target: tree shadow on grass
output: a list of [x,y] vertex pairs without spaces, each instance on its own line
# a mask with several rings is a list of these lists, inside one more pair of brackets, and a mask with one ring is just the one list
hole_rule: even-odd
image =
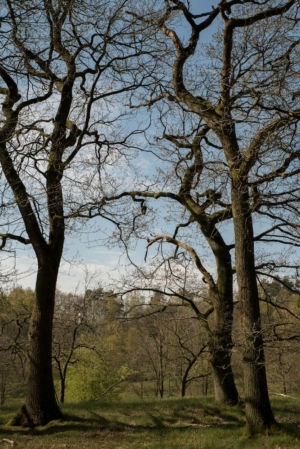
[[300,425],[299,421],[295,422],[285,423],[280,423],[279,421],[279,427],[278,431],[283,434],[294,437],[295,439],[299,439],[300,435]]
[[[167,428],[165,424],[164,425],[164,420],[159,417],[156,416],[150,413],[148,413],[148,415],[152,420],[155,425],[154,427],[157,429],[162,430],[160,429],[165,429]],[[148,427],[152,429],[152,426],[150,426]]]
[[[109,433],[129,433],[132,435],[145,434],[146,431],[149,434],[157,434],[161,436],[171,434],[175,431],[183,434],[192,430],[196,432],[197,430],[203,432],[204,428],[202,427],[189,426],[173,427],[162,427],[154,425],[153,426],[135,425],[130,425],[119,422],[115,422],[107,426],[92,426],[87,424],[85,425],[77,425],[67,424],[63,426],[58,426],[54,425],[50,428],[46,429],[31,429],[25,435],[36,436],[42,436],[60,434],[71,432],[86,433],[86,434],[90,433],[93,435],[100,435],[105,431],[109,431]],[[236,425],[231,425],[227,424],[220,426],[211,426],[209,428],[218,427],[227,432],[232,432],[238,428]],[[16,435],[16,430],[13,434]]]
[[192,410],[188,409],[184,410],[178,409],[173,411],[172,415],[173,419],[184,421],[189,423],[202,425],[204,423],[212,427],[217,425],[230,424],[234,424],[240,426],[245,425],[245,419],[244,414],[240,413],[237,408],[225,410],[221,410],[216,407],[204,407],[203,409],[199,409],[198,413]]
[[[289,414],[290,414],[294,417],[298,417],[300,421],[300,409],[298,405],[297,408],[293,408],[287,407],[284,408],[284,414],[285,416]],[[282,415],[283,411],[282,408],[276,407],[277,406],[272,406],[272,409],[275,415]]]
[[239,422],[215,424],[208,425],[191,423],[187,422],[182,425],[168,425],[164,419],[149,413],[148,414],[152,421],[151,424],[145,425],[125,423],[118,420],[109,420],[98,414],[90,411],[93,416],[85,418],[71,415],[64,415],[64,420],[50,422],[47,426],[28,429],[25,430],[20,428],[8,429],[4,431],[5,434],[23,432],[27,435],[36,436],[59,434],[71,432],[99,434],[105,431],[113,433],[123,432],[122,433],[130,432],[130,434],[138,434],[147,432],[162,435],[167,435],[173,432],[186,432],[201,430],[202,431],[206,428],[218,428],[228,432],[238,428],[244,426],[244,423]]
[[[87,409],[83,407],[82,410],[89,414],[86,416],[79,416],[71,413],[64,413],[64,420],[53,421],[46,426],[42,427],[27,429],[15,427],[10,427],[0,426],[0,440],[5,437],[9,438],[14,434],[36,436],[73,433],[86,433],[88,438],[89,435],[100,435],[104,432],[115,433],[129,433],[134,435],[138,435],[146,432],[152,434],[167,435],[173,432],[186,432],[192,430],[197,432],[198,430],[212,432],[216,429],[226,432],[231,432],[236,430],[245,426],[245,420],[241,413],[236,413],[236,409],[220,409],[208,406],[193,411],[191,407],[181,407],[181,406],[162,413],[158,410],[150,413],[144,409],[135,411],[142,412],[137,415],[138,419],[148,417],[147,424],[135,424],[126,422],[127,413],[121,410],[117,419],[104,417],[105,411],[93,408]],[[298,418],[300,410],[295,410],[291,407],[290,409],[285,409],[284,412],[292,415],[294,419],[289,422],[280,423],[279,433],[285,434],[298,439],[300,435],[300,421]],[[273,408],[280,414],[282,409]],[[277,433],[277,430],[273,430],[269,434]],[[128,411],[133,410],[130,406]]]

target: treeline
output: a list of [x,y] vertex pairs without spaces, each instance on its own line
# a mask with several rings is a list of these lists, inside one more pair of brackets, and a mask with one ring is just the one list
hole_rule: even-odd
[[[198,319],[190,305],[174,296],[169,298],[158,292],[147,298],[139,293],[132,293],[121,299],[112,292],[100,289],[88,290],[82,295],[57,291],[52,348],[52,361],[57,399],[60,403],[93,400],[119,399],[128,395],[142,398],[213,394],[214,382],[209,328],[213,326],[213,319],[209,318],[205,323]],[[300,350],[300,295],[293,291],[300,286],[285,277],[282,282],[261,282],[260,287],[262,326],[265,342],[269,390],[271,394],[300,395],[300,375],[297,356]],[[0,385],[0,402],[2,406],[8,398],[24,396],[26,384],[26,359],[28,355],[28,331],[34,296],[33,290],[16,287],[7,293],[1,292]],[[232,363],[235,380],[241,397],[243,397],[243,376],[241,363],[243,355],[243,348],[240,322],[242,318],[238,300],[236,301],[234,315]],[[201,298],[189,295],[194,307],[203,308],[207,307],[208,294],[204,289]]]

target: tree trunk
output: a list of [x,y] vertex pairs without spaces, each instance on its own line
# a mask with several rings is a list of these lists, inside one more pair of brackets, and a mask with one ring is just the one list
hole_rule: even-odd
[[231,355],[232,341],[228,334],[221,335],[216,332],[214,332],[210,342],[210,360],[213,372],[213,378],[215,402],[218,405],[236,405],[239,401],[239,395],[234,380],[231,364]]
[[241,313],[241,323],[245,341],[244,344],[244,354],[243,358],[244,366],[244,372],[246,415],[247,426],[250,434],[258,433],[267,428],[269,428],[276,423],[270,404],[268,392],[263,342],[261,327],[259,301],[255,269],[255,265],[253,231],[252,219],[249,204],[248,184],[245,178],[241,179],[233,177],[232,194],[232,201],[235,236],[236,271],[238,284]]
[[38,425],[46,425],[49,421],[62,418],[62,414],[58,406],[55,393],[52,370],[52,332],[56,284],[59,265],[52,260],[39,266],[36,284],[36,298],[29,331],[29,347],[27,365],[27,393],[25,403],[21,410],[11,422],[12,425],[20,425],[26,427],[30,427]]
[[219,242],[215,244],[213,248],[217,265],[217,291],[210,291],[210,296],[214,306],[214,331],[212,332],[209,344],[210,360],[213,372],[214,392],[216,405],[220,405],[224,404],[231,405],[236,405],[239,401],[239,395],[234,380],[231,364],[231,357],[233,344],[232,339],[233,307],[233,282],[231,256],[229,250],[225,244],[221,246]]
[[64,404],[65,396],[65,378],[61,378],[61,382],[60,399],[60,403],[63,404]]
[[210,359],[213,371],[213,375],[215,399],[216,404],[220,405],[225,404],[234,405],[239,402],[239,395],[235,383],[231,366],[232,338],[233,308],[233,283],[232,264],[230,250],[222,237],[213,220],[210,220],[193,201],[190,196],[186,196],[183,203],[188,209],[197,223],[210,247],[214,255],[217,267],[217,281],[215,287],[209,287],[209,291],[210,299],[214,307],[214,331],[208,330],[210,334],[210,341],[209,345],[210,355]]
[[0,406],[2,406],[3,405],[5,401],[6,385],[6,376],[3,368],[1,369],[0,382]]
[[185,397],[186,393],[186,380],[187,379],[183,378],[181,384],[181,396],[182,398]]
[[202,392],[204,396],[207,396],[208,392],[208,379],[209,378],[205,377],[203,382],[202,385]]
[[163,398],[164,396],[164,375],[161,373],[160,373],[158,381],[158,393],[160,398]]
[[188,375],[191,369],[194,365],[197,359],[198,358],[195,358],[189,363],[183,375],[181,383],[181,397],[185,397],[186,393],[186,389],[188,384]]

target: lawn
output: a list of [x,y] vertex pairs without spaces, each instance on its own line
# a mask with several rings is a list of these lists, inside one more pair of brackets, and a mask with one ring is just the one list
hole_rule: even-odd
[[68,404],[62,407],[66,420],[52,422],[46,426],[34,429],[25,429],[8,427],[4,425],[12,417],[20,404],[15,401],[1,407],[0,420],[0,448],[17,447],[24,449],[76,448],[85,449],[139,449],[143,448],[154,449],[175,449],[243,448],[272,448],[276,449],[299,448],[300,444],[300,400],[275,397],[272,400],[273,409],[282,427],[252,440],[246,436],[245,429],[244,412],[242,406],[233,408],[225,407],[219,408],[213,405],[213,401],[211,397],[199,398],[173,399],[145,401],[93,402],[74,404]]

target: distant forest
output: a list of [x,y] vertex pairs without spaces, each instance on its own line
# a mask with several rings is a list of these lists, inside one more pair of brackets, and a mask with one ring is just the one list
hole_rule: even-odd
[[[208,295],[205,288],[200,296],[190,295],[191,305],[175,296],[166,299],[163,294],[155,293],[147,302],[141,294],[131,293],[121,299],[112,293],[98,289],[86,291],[84,295],[57,292],[52,349],[52,359],[56,396],[60,403],[68,402],[108,400],[132,397],[143,399],[186,396],[203,396],[214,392],[214,379],[210,363],[209,338],[213,323],[210,317],[204,322],[196,316],[194,309],[205,310],[208,304]],[[271,394],[299,396],[300,392],[300,375],[298,367],[298,356],[300,349],[299,321],[300,317],[300,295],[292,292],[298,287],[289,278],[283,278],[281,282],[261,282],[260,289],[262,328],[265,341],[269,390]],[[34,295],[33,290],[16,287],[6,294],[1,293],[1,308],[0,397],[1,406],[8,398],[24,396],[26,388],[26,353],[28,349],[28,330]],[[243,390],[241,315],[239,303],[236,299],[234,312],[235,324],[233,330],[232,364],[236,381],[242,396]]]

